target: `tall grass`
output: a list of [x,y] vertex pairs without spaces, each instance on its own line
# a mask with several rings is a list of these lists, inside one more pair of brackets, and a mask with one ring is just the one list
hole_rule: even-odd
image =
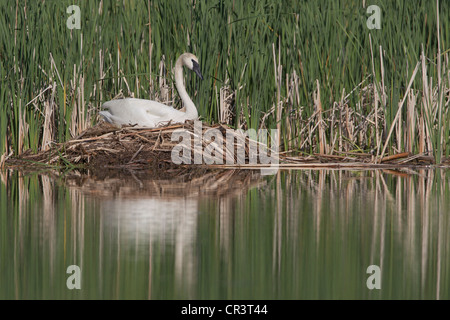
[[[376,160],[385,154],[405,151],[422,154],[431,153],[438,161],[450,152],[449,130],[450,70],[449,65],[450,31],[450,6],[448,1],[432,1],[371,1],[381,8],[381,30],[368,30],[366,23],[369,16],[366,1],[275,1],[263,0],[254,2],[229,0],[203,1],[176,1],[172,0],[30,1],[1,1],[0,34],[0,154],[13,152],[18,154],[30,148],[35,151],[75,136],[98,120],[97,113],[102,103],[119,95],[156,99],[170,104],[181,105],[173,85],[172,67],[178,55],[186,51],[194,52],[199,58],[205,81],[199,81],[187,73],[186,83],[203,119],[209,122],[222,121],[241,128],[280,127],[284,150],[329,154],[355,151],[374,154]],[[81,30],[67,28],[67,7],[73,4],[81,7]]]

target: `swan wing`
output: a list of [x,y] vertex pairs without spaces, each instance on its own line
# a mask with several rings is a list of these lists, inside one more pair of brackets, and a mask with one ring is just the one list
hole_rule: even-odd
[[122,125],[123,124],[135,124],[146,127],[155,127],[169,121],[177,121],[185,115],[185,113],[174,108],[155,101],[149,100],[130,98],[125,99],[120,99],[108,101],[103,104],[102,108],[108,110],[109,114],[105,112],[100,112],[106,121]]
[[177,110],[172,107],[153,100],[138,99],[134,98],[128,98],[126,99],[120,99],[108,101],[104,103],[102,107],[116,113],[123,113],[130,114],[135,113],[140,111],[137,110],[145,111],[147,114],[159,117],[167,116],[173,114],[177,114],[182,111]]

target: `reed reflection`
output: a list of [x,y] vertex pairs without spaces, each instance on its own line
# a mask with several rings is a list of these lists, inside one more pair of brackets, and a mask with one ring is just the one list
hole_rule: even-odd
[[[123,175],[104,173],[101,177],[77,174],[61,177],[51,174],[32,176],[10,172],[1,173],[2,193],[18,194],[7,207],[17,213],[17,219],[2,227],[3,239],[10,239],[11,245],[3,255],[15,257],[9,265],[2,260],[2,268],[10,278],[9,287],[15,298],[33,297],[30,290],[42,293],[41,282],[29,282],[38,277],[34,268],[36,263],[46,266],[43,270],[48,279],[46,297],[53,297],[60,278],[55,276],[70,264],[80,265],[84,271],[85,290],[78,295],[63,288],[56,292],[64,297],[104,298],[203,299],[275,299],[404,298],[449,299],[449,248],[450,176],[446,170],[370,171],[305,170],[301,171],[282,171],[276,176],[261,178],[258,172],[212,171],[196,176],[181,176],[177,179],[154,178],[133,171]],[[366,286],[366,268],[373,264],[380,266],[382,273],[382,290],[368,290]]]

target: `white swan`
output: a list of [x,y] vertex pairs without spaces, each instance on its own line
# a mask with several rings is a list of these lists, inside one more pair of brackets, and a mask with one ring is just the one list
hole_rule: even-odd
[[198,118],[198,112],[193,102],[190,98],[183,83],[183,73],[182,69],[183,65],[195,72],[203,80],[197,57],[190,53],[184,53],[178,59],[175,65],[175,79],[176,87],[185,107],[185,112],[163,104],[156,101],[132,98],[121,99],[113,100],[105,102],[101,107],[107,110],[99,112],[107,122],[117,125],[136,125],[139,127],[144,127],[153,128],[165,125],[169,123],[183,123],[187,120],[194,120]]

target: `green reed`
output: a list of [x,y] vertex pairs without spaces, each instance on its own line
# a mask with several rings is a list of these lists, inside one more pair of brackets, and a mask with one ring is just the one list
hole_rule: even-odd
[[[173,88],[172,68],[178,55],[186,51],[194,52],[199,58],[205,80],[199,81],[187,72],[186,83],[201,116],[207,122],[225,121],[235,127],[276,127],[279,122],[285,148],[313,154],[323,147],[326,152],[361,150],[367,152],[376,148],[380,154],[390,128],[394,130],[387,143],[389,153],[406,150],[407,129],[415,133],[410,152],[419,153],[432,150],[435,154],[448,155],[449,89],[448,59],[450,43],[449,22],[450,7],[448,1],[440,1],[440,39],[441,65],[437,64],[438,50],[436,1],[371,1],[381,8],[381,30],[370,30],[366,24],[369,15],[360,1],[239,1],[231,0],[201,1],[197,0],[181,1],[168,0],[126,1],[24,1],[0,2],[3,14],[0,18],[0,154],[11,151],[17,154],[29,148],[36,150],[48,147],[51,141],[61,142],[75,136],[98,121],[97,115],[102,103],[121,92],[126,96],[173,101],[178,107],[181,103],[174,91],[163,97],[161,88]],[[403,107],[399,119],[393,123],[417,62],[421,61],[422,45],[427,74],[434,81],[429,85],[431,92],[439,87],[440,100],[430,95],[429,111],[423,103],[424,78],[422,66],[413,82],[411,92],[417,95],[416,113],[407,118],[414,108]],[[70,14],[65,11],[73,3],[81,8],[81,29],[70,30],[66,24]],[[229,114],[225,119],[220,119],[221,108],[228,108]],[[221,89],[228,94],[229,100],[224,102],[220,96]],[[377,102],[374,96],[375,87],[383,99]],[[319,86],[321,99],[313,100]],[[281,116],[277,118],[277,108],[282,108]],[[318,119],[319,101],[322,109]]]

